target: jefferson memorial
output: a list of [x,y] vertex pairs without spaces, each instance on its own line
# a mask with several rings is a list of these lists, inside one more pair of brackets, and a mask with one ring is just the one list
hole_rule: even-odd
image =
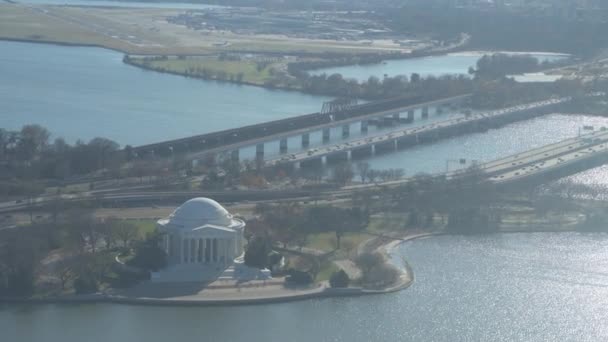
[[158,272],[152,273],[152,281],[158,282],[181,281],[208,281],[216,279],[222,274],[235,262],[235,258],[242,260],[244,241],[243,237],[245,222],[232,216],[227,210],[214,200],[200,197],[189,200],[175,210],[169,217],[159,220],[157,224],[159,231],[163,233],[162,247],[167,254],[168,266]]

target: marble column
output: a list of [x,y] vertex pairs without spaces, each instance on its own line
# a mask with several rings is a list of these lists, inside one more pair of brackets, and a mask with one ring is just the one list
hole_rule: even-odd
[[199,253],[200,251],[200,245],[199,243],[200,239],[198,238],[196,238],[194,239],[195,243],[195,249],[194,262],[196,263],[200,263]]
[[188,263],[189,257],[189,242],[187,238],[182,238],[183,243],[182,244],[183,254],[182,252],[183,257],[182,259],[182,263]]
[[206,242],[207,244],[207,239],[201,239],[201,243],[203,244],[203,250],[201,251],[202,253],[202,257],[201,261],[203,264],[207,262],[205,259],[205,248],[207,247]]
[[196,255],[196,242],[194,238],[190,238],[190,263],[194,263],[196,260],[195,261]]
[[179,257],[179,264],[183,263],[183,238],[182,240],[180,236],[179,243],[179,248],[180,252]]

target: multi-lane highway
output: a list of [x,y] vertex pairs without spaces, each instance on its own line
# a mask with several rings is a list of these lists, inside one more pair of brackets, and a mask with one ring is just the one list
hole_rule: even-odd
[[408,139],[416,141],[421,138],[428,137],[439,137],[447,130],[456,130],[464,126],[470,125],[478,122],[482,122],[526,111],[532,111],[546,107],[560,104],[569,101],[569,97],[552,99],[480,113],[470,115],[466,117],[451,119],[413,128],[408,128],[367,137],[347,142],[309,149],[301,152],[286,155],[266,161],[266,165],[272,166],[273,165],[291,163],[299,163],[314,159],[318,159],[335,154],[344,153],[359,149],[392,142],[398,143]]

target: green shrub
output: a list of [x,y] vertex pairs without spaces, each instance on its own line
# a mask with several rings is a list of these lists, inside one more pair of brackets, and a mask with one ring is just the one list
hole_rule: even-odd
[[349,276],[347,274],[344,270],[339,270],[341,271],[334,272],[331,276],[329,281],[332,288],[343,288],[348,287],[350,280]]

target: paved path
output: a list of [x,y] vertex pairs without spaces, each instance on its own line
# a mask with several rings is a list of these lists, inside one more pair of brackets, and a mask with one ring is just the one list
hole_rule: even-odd
[[193,282],[173,283],[158,283],[146,282],[129,289],[116,291],[109,294],[120,298],[137,299],[149,299],[173,301],[189,301],[250,300],[269,298],[280,298],[316,294],[323,292],[326,288],[326,284],[321,284],[317,286],[305,288],[292,288],[284,286],[284,278],[275,278],[267,281],[251,281],[238,285],[234,282],[216,281],[210,284]]
[[351,280],[354,279],[360,278],[362,274],[360,269],[357,266],[352,260],[337,260],[333,262],[341,269],[344,270]]

